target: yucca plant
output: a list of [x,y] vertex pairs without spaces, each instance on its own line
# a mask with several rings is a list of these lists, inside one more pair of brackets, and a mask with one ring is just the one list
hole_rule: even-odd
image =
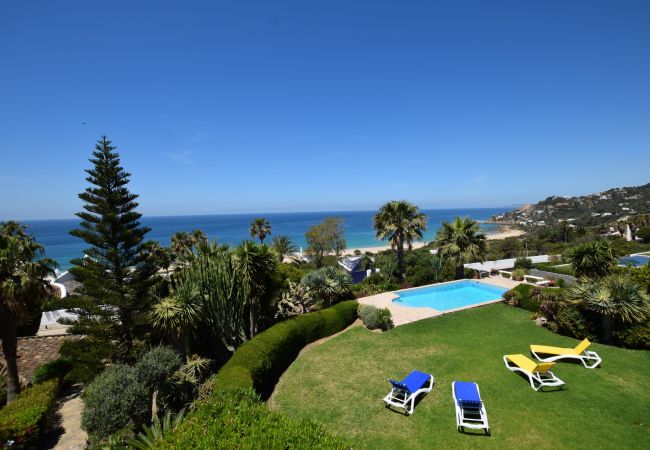
[[567,256],[572,266],[577,277],[600,278],[604,277],[612,272],[616,260],[610,242],[603,240],[596,241],[580,244],[572,248],[567,252]]

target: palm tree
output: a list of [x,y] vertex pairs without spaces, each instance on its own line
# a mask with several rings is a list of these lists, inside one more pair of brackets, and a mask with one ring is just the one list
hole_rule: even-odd
[[153,325],[167,335],[171,344],[176,350],[182,362],[186,362],[186,343],[187,335],[193,331],[198,326],[202,319],[202,314],[200,288],[191,271],[187,270],[180,273],[171,288],[170,296],[162,299],[153,306],[150,315]]
[[639,285],[628,275],[613,274],[601,279],[584,279],[570,290],[570,297],[586,309],[596,312],[601,316],[601,338],[604,343],[611,343],[612,324],[616,321],[630,324],[643,322],[650,317],[650,313],[647,296]]
[[272,275],[275,270],[277,262],[277,257],[271,249],[263,245],[258,245],[251,241],[244,241],[240,246],[236,248],[234,254],[238,272],[240,277],[246,294],[249,313],[249,337],[252,338],[256,334],[258,309],[262,301],[270,292],[272,280]]
[[17,327],[30,313],[40,307],[40,302],[54,293],[46,277],[53,274],[53,270],[56,264],[50,259],[42,258],[44,250],[43,246],[36,242],[34,238],[26,233],[26,227],[15,222],[0,223],[0,337],[3,343],[3,352],[7,373],[7,403],[12,402],[20,391],[16,352],[17,348]]
[[474,262],[483,262],[487,247],[485,235],[481,232],[479,224],[468,217],[457,217],[451,222],[442,222],[441,226],[436,235],[435,244],[438,249],[438,254],[444,258],[453,262],[456,268],[455,279],[460,279],[464,277],[464,264]]
[[304,276],[301,281],[301,284],[305,285],[314,295],[323,301],[324,307],[329,307],[336,300],[349,293],[352,282],[350,275],[343,271],[333,266],[327,266],[313,271]]
[[376,238],[382,240],[389,239],[392,249],[397,249],[398,267],[398,274],[400,282],[404,282],[404,244],[407,244],[409,251],[412,247],[412,241],[423,239],[423,233],[426,229],[426,216],[420,212],[418,207],[406,201],[390,201],[382,206],[373,219],[373,225],[376,232]]
[[603,240],[596,241],[580,244],[570,249],[567,254],[575,273],[576,277],[600,278],[606,276],[612,272],[616,260],[610,242]]
[[172,258],[175,262],[183,264],[192,261],[195,257],[199,249],[207,245],[208,241],[207,235],[201,230],[196,229],[191,232],[176,232],[171,238],[171,243],[170,247]]
[[272,228],[268,221],[264,218],[256,218],[251,223],[249,228],[249,232],[251,237],[257,237],[260,241],[262,245],[264,240],[272,232]]
[[290,238],[286,235],[278,235],[271,240],[271,246],[277,254],[279,258],[281,264],[287,256],[291,256],[297,251],[297,247],[293,244]]

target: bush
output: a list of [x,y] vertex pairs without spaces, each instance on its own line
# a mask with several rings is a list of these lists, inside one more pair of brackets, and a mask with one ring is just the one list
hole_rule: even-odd
[[613,335],[614,341],[617,345],[628,348],[637,349],[643,349],[650,350],[650,322],[631,326],[627,326],[621,329],[613,331]]
[[162,449],[249,449],[258,448],[281,449],[350,449],[350,445],[324,431],[323,427],[309,420],[288,418],[280,413],[270,411],[253,390],[241,388],[236,390],[216,391],[208,398],[202,401],[195,411],[189,414],[174,433],[167,435],[162,443],[155,448]]
[[82,416],[82,426],[88,433],[91,441],[96,442],[102,440],[127,426],[133,426],[137,427],[146,422],[149,411],[149,393],[147,387],[137,378],[135,370],[125,365],[117,364],[109,367],[94,379],[92,383],[85,389],[84,396],[85,405]]
[[515,268],[520,268],[524,269],[529,270],[533,268],[533,264],[531,259],[523,257],[522,257],[515,259]]
[[575,273],[571,265],[559,266],[554,263],[538,263],[533,266],[537,269],[548,272],[566,275],[575,276]]
[[578,305],[568,303],[564,303],[555,314],[554,326],[557,333],[579,339],[587,338],[592,341],[597,341],[598,322],[590,312],[581,309]]
[[307,344],[340,331],[352,323],[357,317],[356,311],[357,301],[346,301],[321,311],[301,315],[277,324],[264,331],[242,345],[238,349],[212,380],[212,385],[216,388],[223,388],[252,387],[259,393],[264,396],[269,394],[280,376],[297,356],[300,350]]
[[503,294],[503,299],[508,305],[518,307],[520,303],[521,299],[521,295],[517,290],[513,289],[511,289]]
[[143,357],[134,365],[133,369],[137,380],[141,383],[151,392],[162,388],[166,385],[173,375],[181,366],[181,362],[179,356],[171,348],[163,346],[159,346],[153,348],[143,355]]
[[43,364],[36,368],[33,379],[33,384],[39,384],[52,379],[57,379],[62,380],[72,368],[73,364],[71,360],[66,358],[59,358],[50,362]]
[[359,305],[358,310],[358,315],[359,317],[367,328],[372,330],[379,329],[386,331],[394,327],[391,316],[391,312],[387,308],[381,309],[371,305]]
[[639,228],[636,233],[636,236],[641,239],[646,243],[650,243],[650,225],[646,225]]
[[527,273],[527,271],[523,269],[519,268],[520,269],[516,269],[511,272],[511,278],[514,280],[519,281],[523,280],[524,275],[528,274]]
[[27,389],[17,396],[13,402],[0,410],[0,445],[4,444],[9,440],[15,441],[11,449],[21,449],[36,448],[44,429],[47,415],[56,402],[60,387],[60,380],[52,379],[36,385]]

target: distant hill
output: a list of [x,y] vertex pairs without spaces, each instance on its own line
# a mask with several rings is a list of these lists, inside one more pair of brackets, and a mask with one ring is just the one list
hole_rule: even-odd
[[650,183],[640,186],[615,188],[606,191],[578,197],[566,197],[552,196],[535,204],[522,206],[512,211],[491,217],[491,221],[528,226],[540,226],[556,224],[561,221],[566,221],[578,226],[597,226],[623,220],[643,214],[650,214]]

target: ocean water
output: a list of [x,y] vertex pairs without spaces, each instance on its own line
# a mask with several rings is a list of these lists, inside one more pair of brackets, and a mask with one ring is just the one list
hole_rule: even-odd
[[[250,223],[255,217],[265,217],[272,225],[272,235],[287,234],[296,245],[306,247],[304,234],[310,226],[318,223],[327,217],[340,217],[344,220],[345,236],[348,248],[380,246],[386,244],[375,239],[372,227],[372,218],[376,211],[344,211],[334,212],[280,213],[177,216],[153,217],[143,217],[141,222],[152,229],[145,238],[158,241],[163,245],[169,245],[171,236],[176,232],[202,229],[210,239],[215,239],[219,242],[235,245],[249,237],[248,231]],[[78,219],[63,219],[59,220],[46,220],[22,221],[28,229],[45,248],[46,255],[58,262],[61,271],[67,270],[71,265],[69,260],[81,256],[86,245],[81,239],[71,236],[68,232],[78,226]],[[431,240],[442,221],[450,221],[456,216],[468,216],[476,220],[486,220],[493,215],[505,212],[509,208],[475,208],[473,209],[444,209],[422,210],[428,216],[427,229],[424,236],[425,240]],[[483,231],[488,234],[496,232],[499,226],[491,224],[482,224]]]

